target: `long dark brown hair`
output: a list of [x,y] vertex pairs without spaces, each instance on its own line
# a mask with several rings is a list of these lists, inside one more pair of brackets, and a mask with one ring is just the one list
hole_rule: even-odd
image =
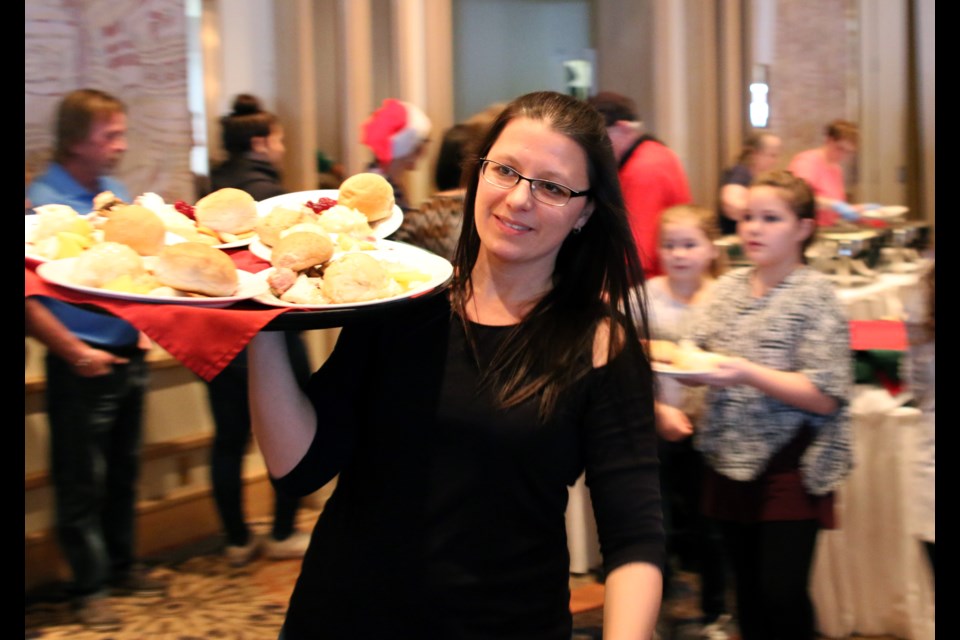
[[541,420],[550,415],[562,393],[592,369],[593,340],[599,323],[611,320],[608,362],[625,350],[643,366],[648,366],[640,342],[647,337],[646,309],[641,266],[628,222],[612,147],[601,115],[587,103],[556,92],[534,92],[515,99],[499,115],[476,150],[477,158],[467,166],[466,191],[462,231],[454,257],[455,277],[452,289],[452,306],[464,322],[469,342],[475,344],[465,308],[472,295],[471,275],[481,244],[474,219],[480,169],[477,159],[486,156],[508,123],[519,117],[539,121],[578,144],[586,154],[592,214],[579,233],[570,233],[559,250],[553,274],[553,287],[509,334],[483,373],[483,380],[494,389],[503,407],[511,407],[538,396]]

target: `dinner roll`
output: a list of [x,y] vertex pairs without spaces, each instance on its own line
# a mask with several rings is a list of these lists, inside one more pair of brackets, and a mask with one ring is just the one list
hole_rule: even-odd
[[234,234],[240,234],[253,230],[257,222],[257,214],[256,201],[247,192],[233,188],[222,188],[202,198],[195,204],[194,213],[197,223],[218,232]]
[[300,210],[281,207],[275,207],[269,214],[258,219],[255,230],[259,238],[264,245],[271,247],[275,245],[283,231],[300,223],[317,219],[312,213]]
[[102,229],[105,241],[116,242],[128,245],[141,255],[151,256],[159,254],[165,243],[166,228],[160,217],[150,210],[142,206],[136,205],[126,205],[112,209],[109,217],[103,225]]
[[383,298],[401,293],[401,288],[389,275],[386,269],[374,258],[364,253],[348,253],[331,263],[324,271],[322,289],[325,296],[333,303],[361,302]]
[[226,297],[236,293],[239,283],[237,271],[232,259],[223,251],[201,243],[186,242],[165,247],[158,257],[154,273],[162,284],[179,290],[217,297]]
[[298,231],[286,235],[279,239],[272,249],[271,256],[271,263],[278,268],[288,268],[300,272],[328,261],[332,257],[334,250],[332,240],[326,234],[307,231]]
[[649,349],[651,359],[656,362],[669,363],[673,363],[679,350],[678,345],[671,340],[649,340]]
[[693,348],[686,348],[678,350],[672,363],[674,367],[681,370],[688,371],[706,371],[715,368],[718,363],[728,357],[719,354],[703,351],[695,347]]
[[134,249],[127,245],[115,242],[102,242],[93,246],[76,257],[71,278],[78,285],[98,288],[123,276],[137,277],[146,273],[142,258]]
[[364,214],[370,223],[390,217],[393,213],[394,201],[393,186],[382,176],[375,173],[359,173],[348,178],[341,184],[338,193],[337,204],[357,210]]

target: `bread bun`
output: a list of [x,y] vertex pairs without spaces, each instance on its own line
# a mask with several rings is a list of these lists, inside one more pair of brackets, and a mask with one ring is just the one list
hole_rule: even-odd
[[116,196],[112,191],[104,191],[97,194],[93,200],[93,211],[103,216],[108,217],[114,208],[125,206],[127,204]]
[[393,213],[393,208],[395,203],[393,188],[383,176],[375,173],[359,173],[348,178],[340,185],[338,195],[337,204],[358,210],[365,215],[370,223],[390,217]]
[[322,290],[324,295],[333,303],[362,302],[391,296],[401,292],[399,285],[390,277],[384,266],[372,257],[364,253],[348,253],[330,264],[324,271]]
[[215,231],[234,234],[240,234],[253,230],[257,222],[257,214],[256,201],[247,192],[233,188],[222,188],[202,198],[195,204],[194,213],[197,223]]
[[79,255],[76,259],[71,278],[78,285],[98,288],[123,276],[134,278],[146,273],[142,258],[134,249],[127,245],[115,242],[102,242],[93,246]]
[[652,361],[665,363],[669,364],[673,363],[680,348],[676,343],[666,340],[649,340],[649,346],[650,356]]
[[264,245],[271,247],[280,239],[281,232],[303,222],[315,220],[314,214],[304,211],[280,207],[276,207],[267,215],[258,219],[255,230],[259,238]]
[[162,284],[179,290],[217,297],[232,296],[238,289],[238,276],[236,268],[232,260],[225,252],[201,243],[186,242],[165,247],[158,258],[154,273]]
[[678,350],[672,363],[675,368],[686,371],[706,371],[715,368],[718,363],[728,357],[719,354],[703,351],[695,347]]
[[332,256],[334,251],[332,240],[326,234],[307,231],[299,231],[286,235],[278,240],[271,250],[271,263],[278,268],[287,268],[300,272],[328,261]]
[[165,243],[166,228],[161,218],[147,208],[137,205],[126,205],[112,209],[109,217],[103,225],[102,229],[105,241],[122,243],[128,245],[141,255],[151,256],[159,254]]
[[312,221],[308,222],[301,222],[281,231],[278,237],[283,238],[291,234],[301,232],[306,232],[320,234],[333,240],[327,230],[316,221]]

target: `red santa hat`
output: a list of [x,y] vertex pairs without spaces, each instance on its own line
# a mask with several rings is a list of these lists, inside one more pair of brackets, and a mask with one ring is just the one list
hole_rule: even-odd
[[414,152],[420,144],[428,138],[431,130],[431,121],[418,107],[406,102],[390,98],[383,101],[382,105],[362,124],[362,142],[372,150],[378,162],[382,165],[387,165],[394,159],[406,156]]

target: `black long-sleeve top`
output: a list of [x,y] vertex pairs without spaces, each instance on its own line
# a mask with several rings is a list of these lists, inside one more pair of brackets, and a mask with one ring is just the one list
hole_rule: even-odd
[[[623,355],[587,375],[566,392],[551,419],[538,423],[536,400],[508,409],[498,408],[489,389],[478,388],[478,368],[461,324],[442,295],[377,321],[344,328],[332,355],[312,379],[308,390],[319,416],[317,436],[302,461],[288,475],[275,481],[280,489],[300,495],[314,491],[339,472],[338,483],[317,524],[291,600],[284,629],[286,640],[305,638],[498,638],[569,640],[572,625],[569,609],[569,559],[564,517],[569,487],[586,468],[607,573],[628,562],[648,562],[662,567],[664,556],[650,371]],[[474,325],[482,367],[511,328]]]

